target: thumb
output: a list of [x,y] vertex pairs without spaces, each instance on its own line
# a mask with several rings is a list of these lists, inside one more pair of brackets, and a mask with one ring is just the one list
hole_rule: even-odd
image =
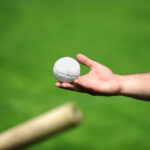
[[96,62],[90,59],[84,55],[82,54],[77,54],[77,56],[76,57],[79,62],[84,65],[90,68],[92,68],[96,63]]

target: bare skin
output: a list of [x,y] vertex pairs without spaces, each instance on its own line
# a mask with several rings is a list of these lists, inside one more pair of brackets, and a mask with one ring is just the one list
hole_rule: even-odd
[[103,65],[97,62],[92,60],[85,56],[81,54],[77,54],[77,60],[82,64],[90,68],[90,69],[89,73],[79,77],[72,83],[68,83],[56,82],[56,86],[60,88],[76,91],[86,93],[93,95],[111,96],[118,95],[123,95],[145,100],[150,100],[150,73],[141,74],[129,75],[124,75],[126,76],[114,74],[110,69]]

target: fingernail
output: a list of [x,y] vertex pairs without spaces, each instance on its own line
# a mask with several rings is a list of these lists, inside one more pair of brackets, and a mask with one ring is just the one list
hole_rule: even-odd
[[55,86],[59,87],[61,85],[59,83],[55,83]]
[[78,83],[78,80],[74,80],[75,83]]

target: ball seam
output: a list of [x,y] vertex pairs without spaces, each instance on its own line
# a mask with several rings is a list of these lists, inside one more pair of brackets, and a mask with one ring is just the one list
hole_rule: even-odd
[[54,68],[54,72],[64,76],[74,78],[78,77],[79,76],[74,76],[66,75],[57,70],[55,66]]

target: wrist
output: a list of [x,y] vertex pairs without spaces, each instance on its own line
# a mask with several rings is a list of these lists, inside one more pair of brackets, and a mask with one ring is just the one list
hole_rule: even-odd
[[120,87],[119,94],[119,95],[126,96],[132,96],[136,94],[137,92],[138,94],[137,85],[138,87],[136,80],[132,80],[135,78],[133,75],[118,75],[118,82]]
[[118,87],[119,91],[118,89],[118,95],[125,95],[126,91],[126,80],[125,82],[126,78],[124,75],[116,75],[119,88]]

